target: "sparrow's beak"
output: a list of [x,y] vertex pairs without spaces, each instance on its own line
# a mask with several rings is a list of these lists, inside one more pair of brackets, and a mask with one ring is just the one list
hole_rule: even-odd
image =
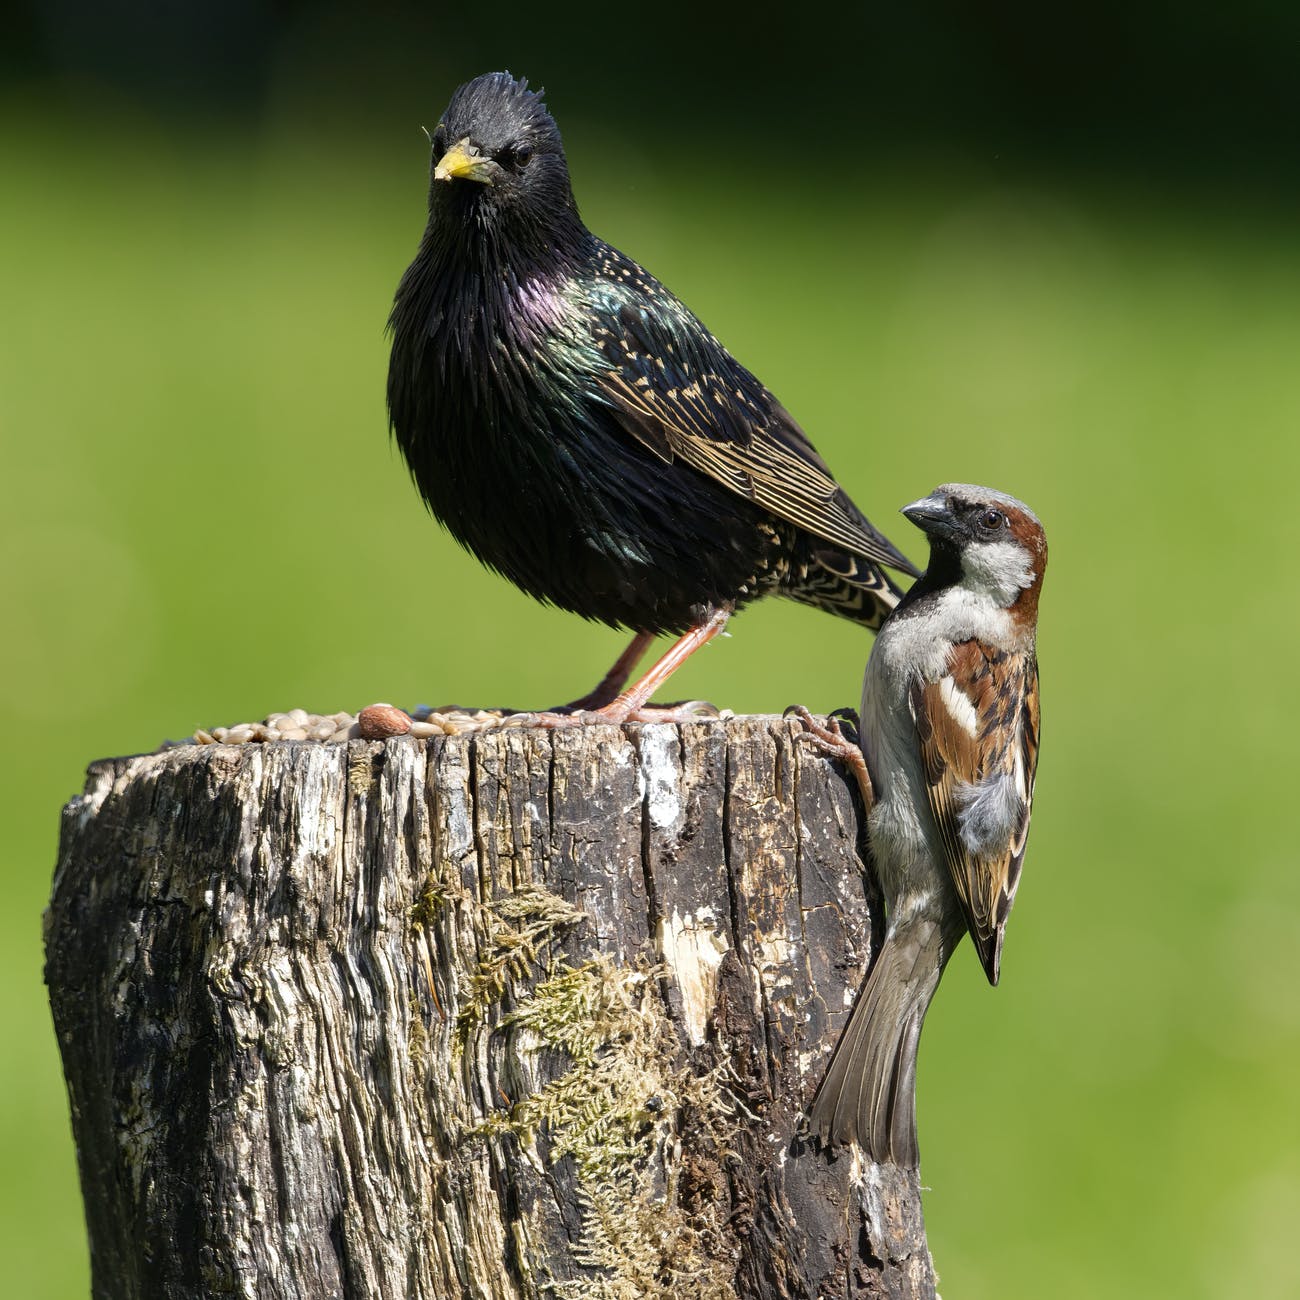
[[902,508],[901,513],[910,521],[931,537],[942,538],[952,538],[959,535],[960,528],[956,519],[948,506],[945,498],[931,494]]
[[466,137],[449,148],[435,167],[434,176],[435,181],[450,181],[454,179],[466,179],[488,184],[492,183],[486,168],[491,160],[483,155]]

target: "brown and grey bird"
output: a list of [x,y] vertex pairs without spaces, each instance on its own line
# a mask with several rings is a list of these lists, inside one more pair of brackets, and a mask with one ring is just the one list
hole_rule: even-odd
[[950,955],[968,932],[990,983],[997,984],[1004,933],[1020,877],[1030,819],[1039,746],[1039,700],[1035,624],[1048,551],[1042,525],[1024,503],[989,488],[949,483],[902,510],[930,538],[930,565],[880,630],[866,668],[861,713],[862,751],[831,738],[858,771],[867,801],[870,851],[886,903],[885,939],[861,990],[810,1110],[809,1129],[826,1143],[855,1142],[879,1162],[915,1167],[919,1162],[915,1112],[916,1060],[923,1020]]
[[[539,600],[638,635],[601,685],[580,703],[616,721],[633,715],[682,660],[720,630],[731,612],[766,594],[780,594],[876,629],[901,596],[884,566],[915,575],[912,565],[856,508],[793,418],[674,295],[635,262],[588,231],[578,214],[559,132],[540,95],[505,73],[491,73],[457,88],[433,133],[428,223],[414,261],[401,279],[390,319],[393,342],[387,393],[392,429],[426,504],[457,540],[487,565]],[[654,635],[682,638],[636,686],[618,694]]]

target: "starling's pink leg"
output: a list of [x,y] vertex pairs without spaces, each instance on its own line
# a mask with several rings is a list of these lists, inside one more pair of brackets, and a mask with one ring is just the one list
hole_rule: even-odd
[[[643,677],[603,705],[591,711],[572,706],[564,711],[549,711],[517,716],[528,725],[554,729],[601,723],[620,725],[625,722],[684,722],[719,716],[715,707],[694,702],[675,706],[647,707],[646,701],[693,653],[720,633],[728,622],[733,607],[727,606],[712,611],[706,620],[680,637]],[[651,638],[645,633],[639,635],[592,695],[600,695],[621,672],[624,678]]]
[[[693,653],[711,640],[725,628],[731,612],[729,606],[713,611],[708,620],[683,635],[636,683],[624,690],[611,702],[595,711],[603,720],[618,724],[630,720],[636,720],[636,716],[652,695]],[[662,710],[655,710],[652,720],[659,721],[673,720]]]
[[586,695],[564,707],[565,710],[579,711],[596,710],[611,703],[626,683],[632,672],[654,640],[653,633],[639,632],[598,685]]

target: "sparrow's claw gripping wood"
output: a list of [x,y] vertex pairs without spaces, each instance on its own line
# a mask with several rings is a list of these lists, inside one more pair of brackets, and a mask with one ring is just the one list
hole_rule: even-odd
[[819,722],[805,706],[795,704],[786,709],[784,716],[796,718],[804,728],[796,740],[807,744],[826,757],[843,763],[857,779],[865,808],[869,812],[874,802],[873,787],[862,750],[857,742],[845,735],[841,719],[834,716],[829,717],[826,724]]

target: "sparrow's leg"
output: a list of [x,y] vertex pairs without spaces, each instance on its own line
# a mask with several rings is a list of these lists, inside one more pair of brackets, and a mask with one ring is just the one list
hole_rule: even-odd
[[865,809],[870,811],[874,802],[874,792],[863,752],[859,745],[845,736],[839,719],[832,716],[824,726],[803,705],[793,705],[785,710],[785,718],[793,717],[801,723],[804,729],[797,738],[830,759],[843,762],[858,781]]

